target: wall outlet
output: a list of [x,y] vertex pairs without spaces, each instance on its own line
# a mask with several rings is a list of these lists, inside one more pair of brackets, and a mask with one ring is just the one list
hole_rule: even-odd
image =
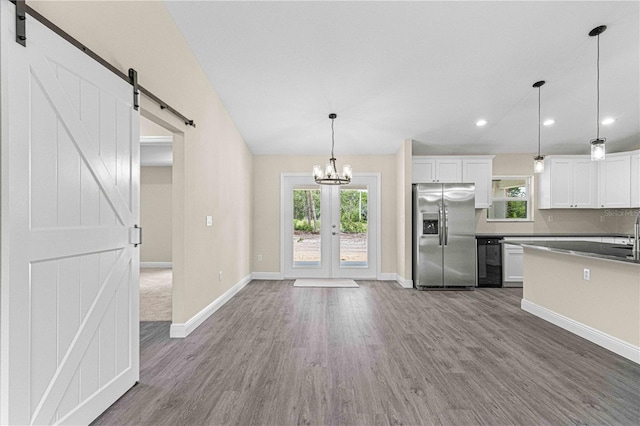
[[583,268],[583,279],[587,281],[591,280],[590,279],[590,269],[585,268],[584,270]]
[[605,222],[605,216],[600,216],[600,222]]
[[206,216],[206,226],[208,226],[208,227],[213,225],[213,220],[212,216]]
[[550,215],[548,217],[548,222],[553,222],[553,217],[554,216]]
[[262,262],[263,260],[263,256],[261,255],[257,255],[257,260],[258,262]]
[[222,280],[223,271],[219,271],[219,281],[223,281]]

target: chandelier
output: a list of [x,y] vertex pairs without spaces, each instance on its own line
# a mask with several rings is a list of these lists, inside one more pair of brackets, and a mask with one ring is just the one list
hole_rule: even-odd
[[332,144],[331,153],[331,157],[326,165],[324,170],[318,165],[313,165],[313,176],[316,183],[323,185],[345,185],[351,183],[352,173],[351,165],[345,164],[343,167],[342,176],[338,173],[336,165],[336,159],[334,156],[334,147],[335,143],[334,134],[334,121],[337,116],[338,115],[332,112],[329,116],[331,120]]

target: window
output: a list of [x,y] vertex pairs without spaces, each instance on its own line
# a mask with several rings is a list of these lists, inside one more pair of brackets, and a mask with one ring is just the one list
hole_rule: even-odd
[[528,221],[532,220],[531,212],[530,186],[531,176],[494,176],[492,183],[492,203],[490,207],[487,211],[487,221]]

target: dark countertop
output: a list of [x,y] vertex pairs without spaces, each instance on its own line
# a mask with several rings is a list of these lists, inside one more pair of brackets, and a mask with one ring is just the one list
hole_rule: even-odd
[[625,246],[618,244],[613,244],[593,242],[581,241],[524,241],[520,242],[509,242],[527,248],[558,253],[570,254],[579,256],[633,263],[640,265],[640,258],[632,256],[631,246]]
[[518,238],[547,237],[551,238],[562,237],[604,237],[625,238],[629,238],[630,234],[622,234],[600,233],[582,233],[578,234],[564,233],[477,233],[475,238]]

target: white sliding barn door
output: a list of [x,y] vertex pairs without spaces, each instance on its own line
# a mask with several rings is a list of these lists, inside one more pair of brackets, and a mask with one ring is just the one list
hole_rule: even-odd
[[1,255],[0,380],[0,424],[82,424],[91,422],[136,382],[139,375],[138,281],[139,251],[132,243],[135,236],[132,229],[139,219],[139,147],[138,112],[132,108],[132,87],[31,18],[27,17],[27,47],[16,44],[14,5],[2,0],[1,9],[1,178]]

